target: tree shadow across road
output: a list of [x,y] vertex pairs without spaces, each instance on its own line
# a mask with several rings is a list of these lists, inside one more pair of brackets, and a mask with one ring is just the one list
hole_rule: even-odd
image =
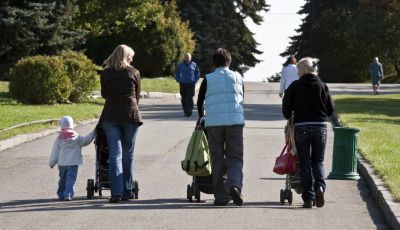
[[[195,105],[192,116],[188,118],[184,116],[183,111],[181,105],[175,104],[158,104],[156,105],[144,105],[140,107],[144,120],[180,120],[184,121],[189,119],[196,120],[198,116],[198,113]],[[264,121],[276,121],[284,119],[282,115],[281,109],[281,105],[269,104],[244,104],[245,114],[245,120]]]
[[245,104],[244,106],[245,112],[244,110],[246,120],[261,121],[278,121],[283,120],[285,119],[282,114],[282,107],[281,105],[273,104]]
[[[134,200],[122,202],[118,204],[113,204],[108,202],[108,199],[104,198],[86,199],[86,197],[78,197],[71,201],[60,201],[57,199],[17,200],[4,203],[0,203],[0,213],[16,213],[39,212],[66,211],[77,210],[159,210],[190,209],[214,209],[235,208],[239,207],[231,203],[225,206],[214,206],[212,201],[190,202],[188,200],[175,198],[167,199]],[[282,205],[278,202],[244,202],[246,203],[239,208],[262,208],[277,209],[294,210],[299,208],[302,206],[290,205]]]

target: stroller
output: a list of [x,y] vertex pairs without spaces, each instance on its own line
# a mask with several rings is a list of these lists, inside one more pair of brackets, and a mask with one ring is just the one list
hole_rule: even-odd
[[297,194],[301,194],[302,192],[302,187],[300,181],[300,176],[299,161],[297,161],[296,164],[296,171],[292,173],[286,174],[285,185],[285,189],[281,189],[280,192],[280,202],[283,206],[285,204],[285,200],[287,200],[290,206],[292,203],[293,199],[293,195],[291,189],[294,189]]
[[[95,179],[87,179],[87,185],[86,189],[87,193],[87,198],[90,199],[94,197],[94,192],[98,192],[100,197],[102,197],[102,190],[110,190],[109,173],[109,158],[108,147],[106,137],[104,131],[101,126],[100,122],[96,127],[96,137],[94,142],[95,146],[96,153],[95,172]],[[138,199],[139,191],[138,182],[134,180],[134,187],[132,191],[135,199]]]
[[[294,189],[297,194],[301,194],[303,190],[301,185],[300,176],[300,165],[299,160],[297,160],[296,165],[296,171],[292,173],[286,174],[285,184],[285,188],[280,190],[280,202],[283,206],[284,205],[286,200],[288,201],[289,205],[291,205],[293,200],[293,195],[291,189]],[[289,144],[294,145],[294,138],[293,133],[294,129],[293,122],[293,115],[288,121],[286,126],[285,127],[285,138],[288,143],[289,141]],[[294,152],[295,151],[296,151],[294,146],[292,146]]]
[[[198,203],[201,201],[201,192],[208,194],[213,194],[213,188],[212,175],[208,175],[210,176],[193,176],[192,179],[192,183],[187,185],[187,198],[191,203],[193,200],[194,197]],[[207,138],[207,130],[205,129],[204,122],[204,118],[201,118],[196,124],[196,129],[200,129],[203,130]]]

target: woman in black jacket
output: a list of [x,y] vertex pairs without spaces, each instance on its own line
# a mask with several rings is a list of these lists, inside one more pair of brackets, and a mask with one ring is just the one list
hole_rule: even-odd
[[140,75],[139,71],[130,65],[135,52],[129,47],[125,45],[118,45],[111,55],[104,61],[105,69],[100,72],[101,80],[101,92],[102,96],[105,100],[105,104],[100,119],[103,128],[106,136],[109,152],[109,175],[111,194],[110,202],[116,203],[122,200],[133,199],[134,180],[133,179],[133,164],[135,141],[137,132],[140,125],[142,125],[142,120],[138,106],[140,94]]
[[297,65],[298,73],[300,78],[292,83],[287,90],[283,99],[283,115],[288,120],[293,114],[295,128],[294,133],[295,143],[300,162],[300,178],[303,189],[302,198],[304,202],[303,208],[312,208],[314,203],[318,208],[324,206],[324,194],[326,187],[324,179],[324,169],[323,165],[327,136],[327,129],[328,117],[332,115],[334,111],[334,107],[332,101],[327,85],[321,81],[317,74],[317,59],[307,57],[300,60]]

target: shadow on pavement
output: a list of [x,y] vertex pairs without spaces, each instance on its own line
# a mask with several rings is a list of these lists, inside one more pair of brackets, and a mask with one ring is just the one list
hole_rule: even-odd
[[[144,105],[140,107],[142,114],[143,119],[148,120],[180,120],[184,121],[189,120],[196,120],[198,117],[198,113],[195,105],[192,116],[188,118],[184,116],[183,111],[181,105],[173,104],[164,104],[162,105]],[[268,121],[283,120],[281,109],[281,105],[255,104],[244,104],[245,114],[245,119],[247,120]]]
[[183,121],[190,120],[196,120],[198,116],[197,115],[197,111],[194,110],[192,116],[190,117],[185,117],[182,109],[181,105],[171,104],[164,104],[160,105],[146,105],[140,106],[140,108],[141,114],[144,120],[179,120]]
[[141,200],[134,200],[118,203],[120,204],[112,204],[108,202],[108,199],[104,198],[98,198],[87,200],[86,197],[78,197],[71,201],[60,201],[56,199],[19,200],[12,201],[4,203],[0,203],[0,213],[22,213],[29,212],[52,211],[88,210],[151,210],[174,209],[210,209],[233,208],[263,208],[278,209],[295,210],[302,207],[301,206],[291,205],[282,205],[278,202],[245,202],[243,206],[239,207],[231,203],[225,206],[214,206],[212,201],[190,202],[185,199],[163,199]]
[[362,199],[365,203],[370,216],[374,224],[376,225],[377,229],[391,229],[389,225],[387,223],[382,214],[382,211],[378,206],[371,193],[371,191],[366,183],[365,179],[361,178],[362,179],[358,180],[357,186],[360,193],[360,195]]
[[246,120],[267,121],[278,121],[283,120],[285,119],[282,114],[282,106],[280,105],[272,104],[246,104],[244,105],[245,113],[245,118]]

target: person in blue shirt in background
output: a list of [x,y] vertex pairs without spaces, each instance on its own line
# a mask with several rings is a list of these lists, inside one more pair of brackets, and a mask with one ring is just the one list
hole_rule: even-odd
[[191,53],[185,53],[183,62],[179,63],[177,67],[175,76],[176,80],[180,85],[180,91],[182,107],[184,112],[184,116],[191,117],[194,104],[193,99],[195,92],[195,85],[198,80],[200,76],[200,72],[198,67],[196,63],[192,61]]

